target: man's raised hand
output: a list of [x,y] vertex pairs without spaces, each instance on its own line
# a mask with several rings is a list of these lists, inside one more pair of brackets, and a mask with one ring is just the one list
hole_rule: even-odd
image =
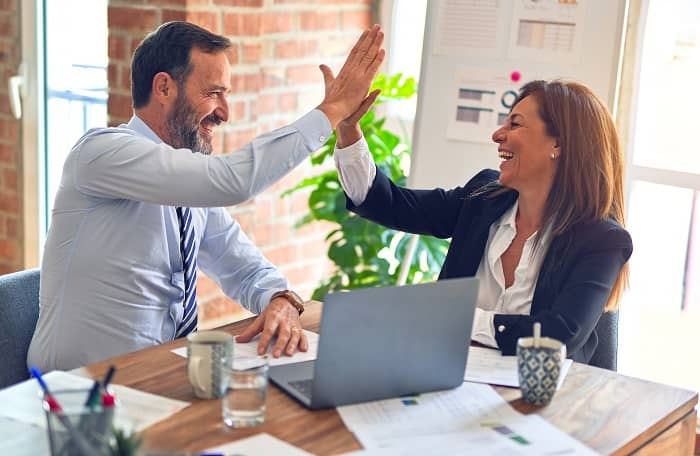
[[366,98],[370,87],[385,56],[385,52],[382,46],[384,35],[379,25],[375,25],[369,29],[364,31],[351,51],[339,73],[336,77],[327,65],[319,66],[324,76],[325,92],[325,98],[318,107],[327,117],[334,130],[338,123],[355,113]]

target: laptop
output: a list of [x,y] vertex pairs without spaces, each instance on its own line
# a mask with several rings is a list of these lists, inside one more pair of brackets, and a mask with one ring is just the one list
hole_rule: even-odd
[[310,409],[318,409],[453,388],[463,383],[477,296],[478,280],[472,277],[438,281],[433,283],[405,286],[368,288],[326,295],[322,312],[317,360],[271,367],[269,374],[272,382]]

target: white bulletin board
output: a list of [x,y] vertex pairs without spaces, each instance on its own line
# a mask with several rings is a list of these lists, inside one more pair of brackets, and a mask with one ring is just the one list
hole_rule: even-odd
[[497,146],[491,141],[491,135],[507,114],[520,86],[533,79],[563,78],[577,80],[591,87],[612,109],[618,77],[627,0],[428,0],[427,11],[409,185],[415,188],[452,187],[463,184],[482,168],[498,168]]

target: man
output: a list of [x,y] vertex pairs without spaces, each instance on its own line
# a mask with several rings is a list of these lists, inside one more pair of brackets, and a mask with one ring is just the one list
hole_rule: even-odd
[[323,144],[335,126],[367,100],[367,93],[384,55],[381,30],[377,25],[363,33],[336,78],[328,67],[321,65],[325,86],[325,97],[317,108],[290,125],[261,136],[233,155],[210,156],[214,128],[228,119],[229,109],[226,98],[230,88],[229,40],[187,22],[166,23],[144,39],[135,52],[132,64],[132,92],[134,115],[127,125],[91,130],[78,141],[67,158],[56,198],[42,264],[39,318],[27,359],[44,370],[69,369],[182,337],[196,329],[196,267],[213,277],[227,294],[260,315],[237,340],[248,341],[261,331],[258,352],[266,351],[274,336],[273,357],[308,349],[299,319],[304,304],[288,287],[286,279],[261,254],[222,207],[244,202],[276,181]]

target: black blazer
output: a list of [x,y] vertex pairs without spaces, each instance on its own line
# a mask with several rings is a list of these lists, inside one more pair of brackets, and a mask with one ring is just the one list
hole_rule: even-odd
[[[529,315],[496,314],[494,320],[496,342],[504,355],[515,355],[517,338],[532,336],[532,326],[535,321],[542,323],[542,335],[566,342],[568,357],[587,364],[597,347],[598,337],[594,330],[621,269],[632,253],[632,241],[628,232],[612,219],[602,221],[575,226],[565,233],[553,238],[540,269]],[[493,170],[483,170],[463,186],[452,189],[414,190],[399,187],[377,169],[377,176],[363,204],[356,206],[347,198],[347,208],[361,216],[388,227],[407,232],[452,239],[439,279],[474,276],[484,254],[490,226],[517,201],[518,194],[514,190],[494,197],[474,196],[473,191],[498,179],[499,173]]]

